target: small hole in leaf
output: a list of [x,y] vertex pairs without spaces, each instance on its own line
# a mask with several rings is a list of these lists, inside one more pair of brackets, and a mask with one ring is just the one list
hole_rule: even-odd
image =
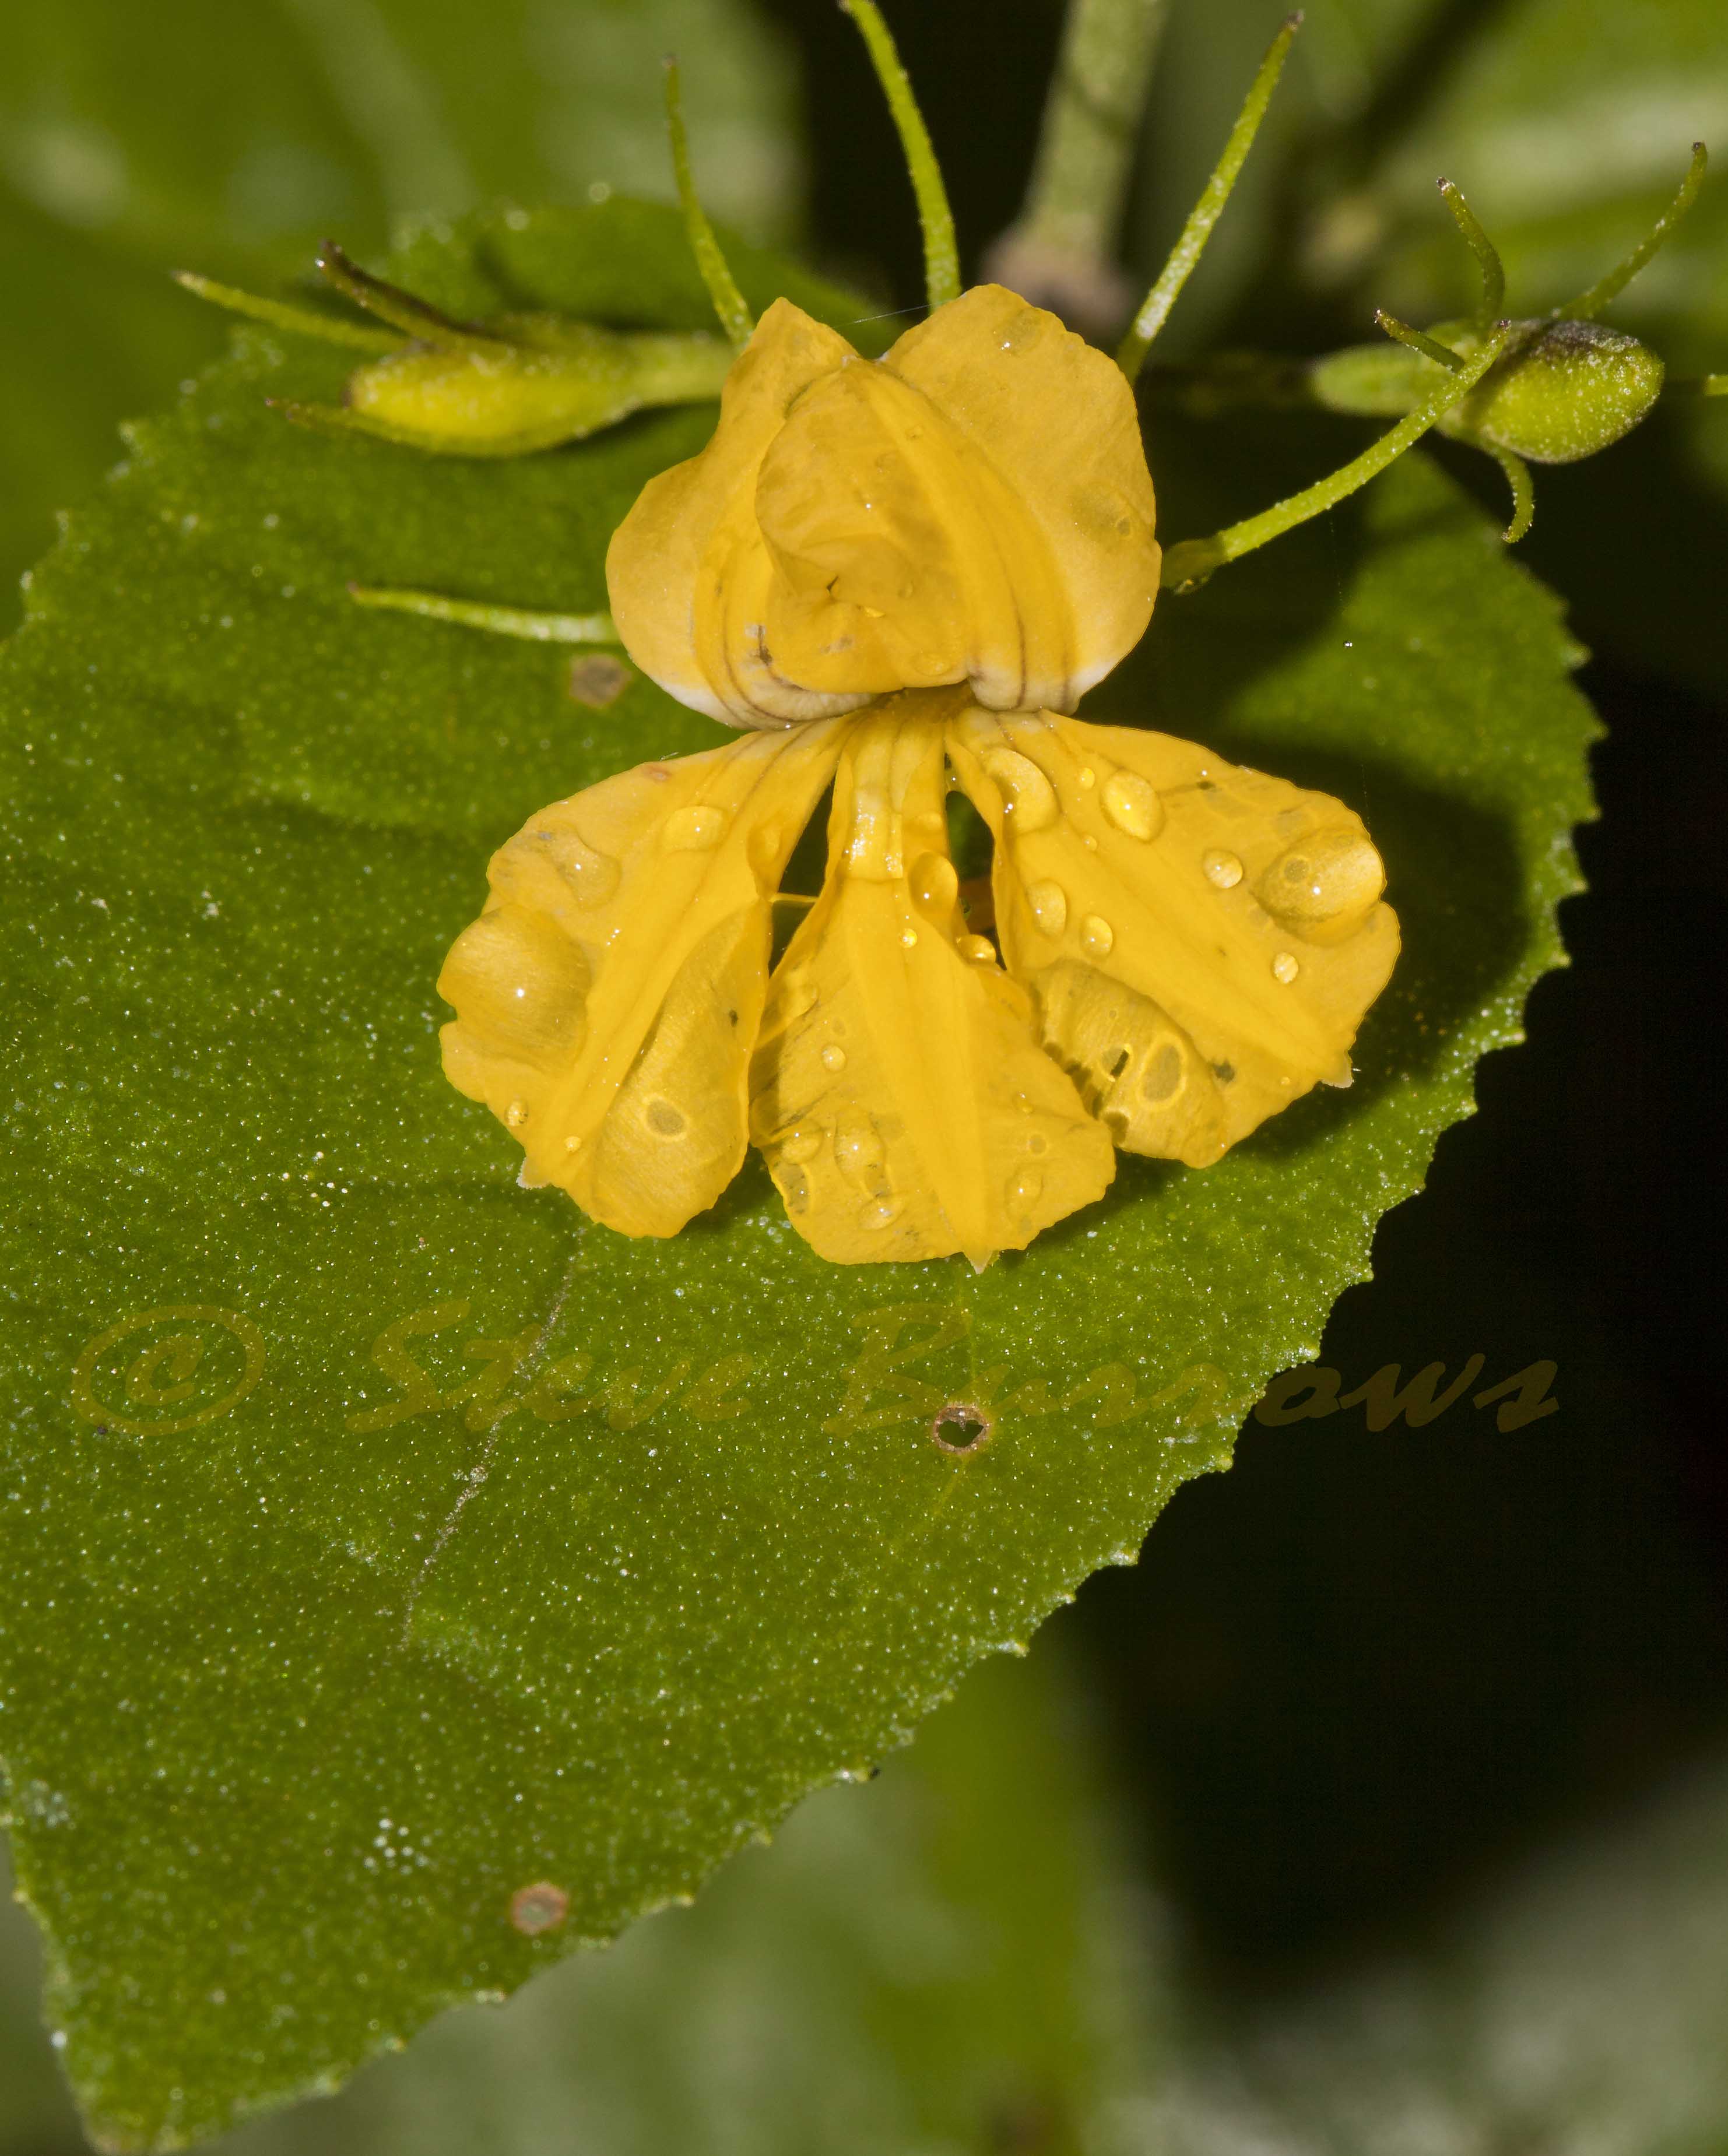
[[541,1881],[522,1887],[512,1896],[510,1905],[510,1921],[513,1928],[525,1936],[535,1937],[563,1923],[568,1910],[568,1895],[553,1882]]
[[994,1420],[984,1408],[968,1402],[950,1402],[935,1414],[929,1433],[939,1449],[953,1455],[967,1455],[982,1450],[993,1433]]

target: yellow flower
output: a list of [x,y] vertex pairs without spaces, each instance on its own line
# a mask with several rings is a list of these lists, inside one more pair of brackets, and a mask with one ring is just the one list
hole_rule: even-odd
[[[801,1235],[837,1263],[964,1255],[980,1266],[1102,1194],[1119,1148],[1203,1166],[1316,1082],[1349,1083],[1349,1045],[1398,951],[1380,860],[1357,817],[1335,800],[1227,763],[1186,742],[1064,716],[1144,632],[1159,582],[1152,497],[1130,388],[1113,363],[1011,292],[985,285],[939,309],[875,363],[783,300],[767,313],[726,383],[717,431],[702,454],[651,480],[615,536],[607,563],[614,614],[630,657],[676,697],[748,733],[708,753],[627,772],[538,814],[492,860],[488,907],[455,942],[439,984],[459,1015],[443,1034],[448,1076],[497,1113],[525,1146],[524,1183],[557,1183],[596,1219],[630,1235],[670,1235],[717,1199],[754,1140]],[[949,851],[945,801],[950,769],[993,831],[995,943],[967,924]],[[770,976],[772,902],[793,845],[831,780],[826,885]]]

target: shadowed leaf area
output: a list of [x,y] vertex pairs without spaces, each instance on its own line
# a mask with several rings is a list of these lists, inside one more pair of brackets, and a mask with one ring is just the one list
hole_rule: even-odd
[[[1355,1087],[1304,1100],[1205,1174],[1125,1161],[1107,1199],[975,1279],[964,1263],[832,1268],[810,1253],[758,1168],[675,1240],[630,1243],[515,1180],[518,1148],[438,1070],[438,963],[480,901],[487,854],[537,807],[635,762],[713,745],[717,732],[638,678],[604,706],[573,696],[570,654],[352,607],[349,579],[583,613],[603,604],[605,542],[646,477],[702,446],[712,407],[640,416],[576,448],[516,463],[460,463],[294,429],[265,401],[333,399],[342,361],[250,329],[171,415],[134,429],[131,458],[37,574],[27,626],[3,655],[9,1059],[5,1326],[20,1391],[7,1439],[6,1572],[28,1631],[5,1620],[6,1744],[21,1882],[47,1933],[50,2017],[95,2132],[117,2147],[172,2146],[344,2074],[454,2001],[497,1991],[675,1898],[818,1784],[869,1772],[982,1656],[1016,1646],[1098,1566],[1129,1558],[1178,1484],[1228,1460],[1232,1430],[1273,1373],[1309,1358],[1385,1208],[1420,1186],[1437,1132],[1468,1110],[1476,1058],[1518,1035],[1528,986],[1560,957],[1553,909],[1577,883],[1568,831],[1590,809],[1583,757],[1593,730],[1553,598],[1504,556],[1492,520],[1417,457],[1342,514],[1158,609],[1147,643],[1086,715],[1147,722],[1345,798],[1384,852],[1407,952],[1358,1042]],[[415,243],[392,273],[462,316],[560,305],[681,327],[701,298],[675,215],[616,201],[591,213],[472,223]],[[1327,467],[1328,441],[1170,429],[1150,449],[1169,536],[1205,531]],[[869,308],[755,257],[738,264],[753,306],[783,288],[844,329]],[[987,1410],[989,1443],[961,1455],[931,1438],[948,1407]]]

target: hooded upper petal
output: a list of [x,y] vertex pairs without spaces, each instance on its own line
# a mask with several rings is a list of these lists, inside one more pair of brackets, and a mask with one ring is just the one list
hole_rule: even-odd
[[1399,947],[1396,916],[1381,898],[1384,868],[1359,818],[1336,799],[1229,763],[1198,746],[1163,735],[1037,713],[1003,717],[974,711],[950,726],[949,752],[963,783],[995,833],[995,921],[1008,969],[1032,990],[1044,1043],[1080,1079],[1087,1097],[1125,1149],[1203,1166],[1318,1081],[1350,1084],[1349,1049],[1364,1014],[1388,980]]
[[701,456],[651,482],[615,536],[607,563],[614,613],[630,656],[674,696],[740,726],[778,726],[836,712],[901,690],[964,683],[989,708],[1067,707],[1139,640],[1159,584],[1153,498],[1130,388],[1117,367],[1048,314],[998,286],[980,286],[940,310],[874,363],[783,300],[767,312],[726,386],[717,434]]
[[1038,1232],[1103,1193],[1114,1173],[1111,1142],[1067,1076],[1037,1045],[1029,997],[999,968],[989,943],[967,933],[947,843],[942,728],[918,708],[935,700],[907,696],[850,723],[836,773],[827,883],[775,972],[751,1077],[751,1126],[797,1229],[822,1256],[840,1263],[934,1258],[960,1251],[980,1267],[998,1250],[1024,1247]]
[[540,812],[491,859],[488,905],[452,947],[437,985],[458,1016],[442,1030],[445,1072],[460,1091],[486,1102],[524,1145],[524,1183],[560,1185],[594,1218],[629,1235],[670,1235],[715,1201],[742,1164],[747,1142],[746,1075],[766,995],[773,896],[791,850],[832,772],[840,742],[832,724],[734,742],[717,751],[628,771]]

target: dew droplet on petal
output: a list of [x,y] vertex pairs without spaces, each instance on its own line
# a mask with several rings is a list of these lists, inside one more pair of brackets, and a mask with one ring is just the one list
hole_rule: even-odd
[[824,1067],[831,1072],[837,1072],[844,1068],[847,1060],[845,1050],[837,1045],[831,1044],[821,1050],[820,1059]]
[[909,878],[910,894],[915,905],[929,916],[942,919],[951,912],[958,895],[958,875],[952,862],[946,855],[932,851],[920,855],[913,862]]
[[808,1180],[802,1168],[795,1165],[785,1169],[779,1180],[784,1202],[789,1212],[800,1215],[807,1209],[810,1200]]
[[796,1165],[810,1160],[821,1147],[824,1135],[819,1127],[797,1126],[785,1134],[776,1148],[779,1158],[789,1164]]
[[1007,1201],[1011,1207],[1022,1210],[1033,1205],[1043,1192],[1043,1177],[1035,1168],[1023,1168],[1011,1179],[1007,1191]]
[[862,1209],[858,1216],[859,1224],[865,1229],[877,1230],[886,1229],[897,1218],[900,1209],[898,1204],[886,1196],[873,1199]]
[[710,849],[720,842],[729,820],[727,810],[716,807],[695,803],[672,812],[661,828],[661,844],[667,852],[698,851]]
[[1365,915],[1380,896],[1385,883],[1384,865],[1376,849],[1362,833],[1344,829],[1319,833],[1287,850],[1257,880],[1255,891],[1268,911],[1299,935],[1320,932],[1320,940],[1327,940]]
[[1081,940],[1083,947],[1089,954],[1100,957],[1107,956],[1113,946],[1114,932],[1111,924],[1101,916],[1091,915],[1085,917],[1081,927]]
[[1083,788],[1089,790],[1096,785],[1096,773],[1091,767],[1083,767],[1078,774],[1079,783]]
[[1059,937],[1066,927],[1067,917],[1067,901],[1066,894],[1061,885],[1053,880],[1042,880],[1031,886],[1027,891],[1027,901],[1040,931],[1051,937]]
[[529,842],[540,847],[570,891],[576,906],[585,908],[601,906],[615,894],[622,875],[618,861],[588,844],[577,832],[568,829],[536,832]]
[[994,964],[996,956],[995,947],[986,937],[969,935],[959,938],[958,947],[962,956],[973,963],[981,964]]
[[510,1102],[507,1109],[504,1119],[508,1127],[514,1129],[521,1128],[528,1120],[529,1113],[528,1104],[522,1099],[516,1099]]
[[1165,808],[1155,788],[1144,777],[1134,773],[1119,770],[1106,782],[1102,798],[1105,815],[1120,831],[1138,840],[1147,841],[1156,836],[1165,823]]
[[671,1137],[681,1135],[687,1127],[687,1120],[684,1114],[671,1103],[661,1097],[656,1097],[648,1103],[644,1119],[649,1129],[658,1136]]
[[1060,810],[1056,792],[1047,775],[1031,759],[1012,749],[995,748],[985,756],[985,770],[1004,793],[1004,813],[1016,833],[1031,833],[1047,828],[1056,821]]
[[1296,980],[1300,969],[1299,962],[1294,954],[1287,951],[1280,951],[1275,954],[1272,961],[1272,971],[1275,978],[1282,983],[1288,984]]
[[899,939],[900,942],[903,947],[911,948],[917,945],[918,938],[916,930],[908,927],[902,932]]
[[1243,873],[1242,864],[1237,856],[1227,850],[1215,849],[1205,853],[1201,865],[1206,879],[1219,890],[1230,890],[1241,881]]

